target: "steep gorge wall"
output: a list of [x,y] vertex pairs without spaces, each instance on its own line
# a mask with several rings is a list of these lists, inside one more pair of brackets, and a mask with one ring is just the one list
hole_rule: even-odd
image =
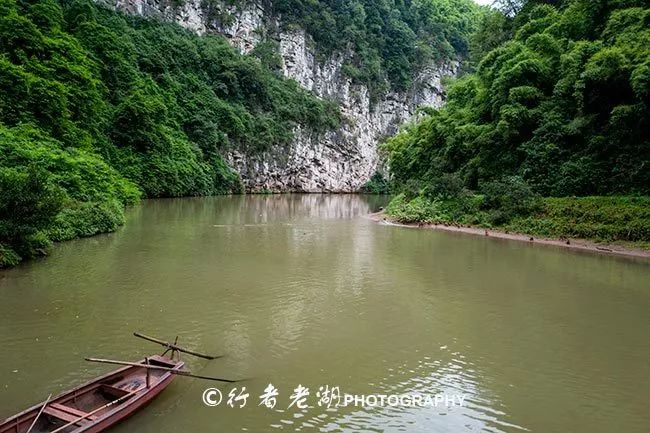
[[382,137],[395,133],[399,125],[409,120],[415,115],[417,107],[422,105],[438,107],[445,103],[440,80],[445,76],[456,75],[458,64],[432,65],[420,71],[411,90],[403,93],[390,92],[372,104],[367,86],[354,83],[342,73],[343,64],[352,53],[336,53],[325,61],[318,61],[310,39],[304,30],[283,31],[276,18],[267,13],[260,1],[242,2],[243,6],[228,6],[215,0],[204,3],[200,0],[186,0],[179,5],[167,0],[97,0],[126,12],[173,21],[200,34],[217,33],[225,36],[243,53],[247,53],[268,37],[278,41],[284,75],[297,81],[300,85],[321,97],[335,100],[339,103],[343,117],[342,126],[337,130],[319,134],[299,126],[294,131],[294,141],[288,146],[272,146],[266,153],[250,155],[235,150],[226,156],[232,167],[239,172],[248,191],[354,192],[358,190],[382,165],[377,146]]

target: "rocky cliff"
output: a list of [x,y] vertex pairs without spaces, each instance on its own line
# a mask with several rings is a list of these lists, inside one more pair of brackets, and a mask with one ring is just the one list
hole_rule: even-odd
[[419,72],[411,91],[402,93],[390,92],[372,104],[367,86],[354,83],[342,73],[343,64],[352,53],[337,53],[324,61],[318,61],[309,37],[304,30],[283,30],[277,18],[266,12],[262,1],[239,2],[238,6],[231,6],[217,0],[97,0],[123,11],[176,22],[198,33],[219,33],[226,37],[243,53],[248,53],[263,40],[272,39],[278,42],[283,73],[323,98],[335,99],[340,105],[343,116],[342,126],[337,130],[322,134],[316,134],[302,127],[296,127],[293,142],[288,146],[271,146],[270,150],[262,154],[250,155],[234,150],[227,158],[232,167],[239,172],[248,191],[352,192],[357,190],[382,166],[377,144],[383,137],[395,133],[399,125],[411,119],[420,105],[439,107],[444,101],[441,84],[442,77],[457,74],[458,64],[432,65]]

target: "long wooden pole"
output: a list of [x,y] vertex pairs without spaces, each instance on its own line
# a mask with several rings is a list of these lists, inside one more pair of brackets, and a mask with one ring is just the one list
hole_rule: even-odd
[[52,396],[51,392],[50,394],[42,406],[36,417],[34,419],[32,423],[26,433],[30,433],[32,429],[33,429],[41,415],[44,410],[49,402]]
[[137,390],[128,393],[123,396],[104,405],[80,417],[75,420],[68,423],[56,429],[49,433],[57,433],[91,416],[100,411],[110,407],[126,399],[131,397],[135,394],[141,390]]
[[216,359],[222,356],[213,356],[189,350],[179,346],[178,347],[175,343],[171,343],[152,337],[137,332],[133,332],[135,336],[152,342],[157,343],[165,347],[195,356],[206,359],[211,360]]
[[195,378],[231,383],[239,382],[241,380],[235,380],[196,375],[184,370],[179,370],[171,368],[146,364],[106,359],[92,358],[85,358],[86,361],[110,364],[140,367],[148,369],[152,369],[169,372],[173,374]]

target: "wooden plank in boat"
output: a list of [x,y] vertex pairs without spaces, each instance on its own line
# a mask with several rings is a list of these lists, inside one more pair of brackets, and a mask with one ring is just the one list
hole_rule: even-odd
[[[82,417],[87,415],[87,412],[85,412],[69,406],[57,403],[51,403],[49,406],[57,410],[69,413],[77,418]],[[98,417],[95,415],[91,415],[87,417],[89,420],[93,420]]]
[[[72,422],[78,420],[79,417],[63,411],[54,408],[49,406],[44,409],[43,413],[54,417],[62,420],[66,422]],[[74,424],[82,425],[91,422],[87,420],[82,420]]]

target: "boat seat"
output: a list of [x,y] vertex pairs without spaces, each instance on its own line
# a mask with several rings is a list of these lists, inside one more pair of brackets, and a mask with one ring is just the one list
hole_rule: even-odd
[[59,410],[48,405],[43,411],[43,413],[56,418],[62,420],[67,423],[73,422],[77,425],[82,425],[92,422],[86,419],[77,421],[80,417],[70,414],[70,413]]
[[129,392],[122,389],[121,388],[106,384],[101,384],[99,388],[100,390],[101,391],[110,396],[117,399],[122,397],[128,394]]
[[[78,418],[87,415],[87,412],[82,411],[78,409],[65,405],[57,403],[51,403],[49,406],[57,410],[69,413]],[[90,415],[85,419],[93,420],[97,419],[97,415]]]

